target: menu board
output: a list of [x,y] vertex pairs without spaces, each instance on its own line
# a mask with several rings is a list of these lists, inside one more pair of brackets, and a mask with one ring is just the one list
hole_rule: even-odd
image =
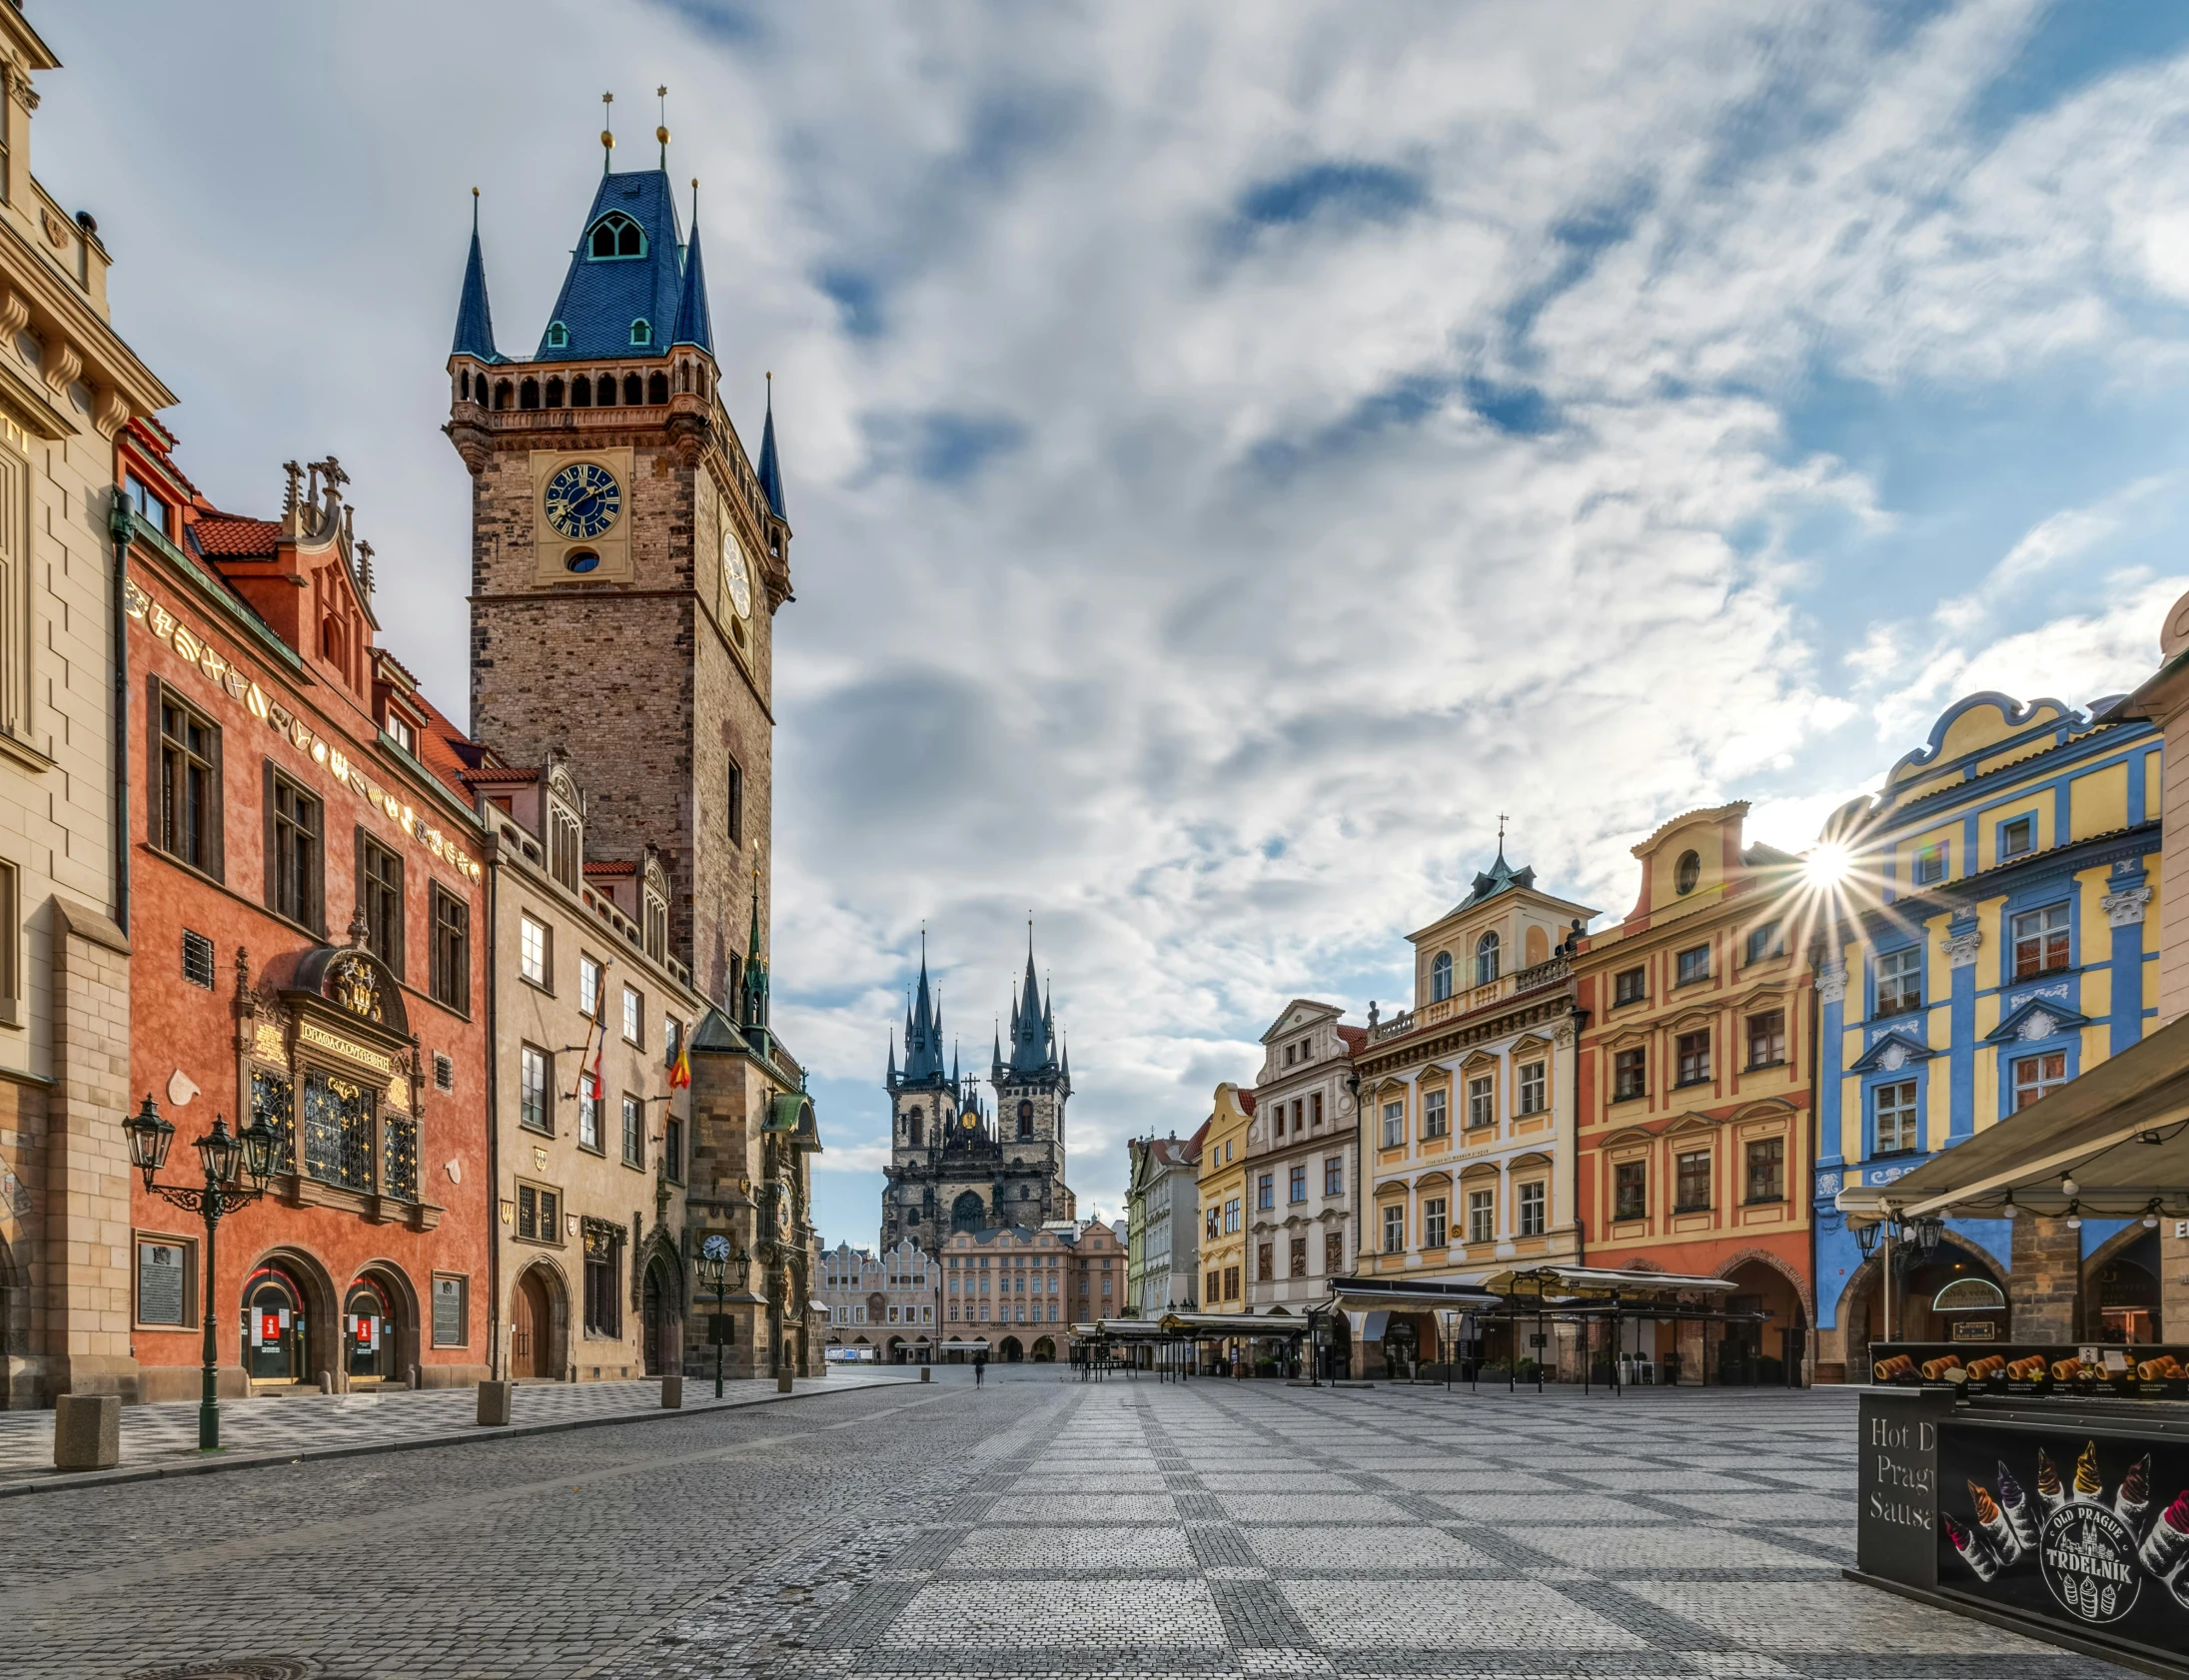
[[182,1326],[186,1323],[186,1303],[188,1276],[187,1252],[182,1244],[141,1241],[138,1245],[138,1319],[139,1323]]
[[2090,1432],[2065,1420],[2058,1430],[1955,1420],[1941,1425],[1938,1452],[1937,1584],[1952,1593],[2066,1626],[2086,1635],[2167,1654],[2172,1661],[2189,1646],[2189,1442]]
[[1946,1343],[1872,1342],[1869,1349],[1872,1381],[1881,1385],[1949,1388],[1970,1394],[2064,1398],[2189,1399],[2189,1345],[2002,1343],[1986,1346]]

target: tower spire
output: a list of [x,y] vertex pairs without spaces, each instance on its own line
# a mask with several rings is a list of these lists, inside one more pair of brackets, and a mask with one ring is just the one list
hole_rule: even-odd
[[600,99],[603,105],[603,127],[600,138],[603,149],[603,177],[610,172],[614,140],[611,123],[612,92],[604,92]]
[[772,376],[770,371],[766,376],[766,410],[760,453],[756,469],[756,475],[770,509],[778,519],[787,519],[772,415]]
[[670,342],[672,346],[694,346],[712,357],[711,326],[703,268],[697,206],[698,180],[692,178],[692,221],[690,237],[684,249],[680,290]]
[[474,206],[474,224],[460,300],[460,310],[451,354],[471,356],[490,363],[502,360],[495,347],[480,231],[480,192],[476,186],[473,190]]
[[671,138],[666,124],[665,107],[666,86],[662,85],[657,88],[657,95],[660,101],[659,122],[656,132],[656,136],[659,147],[659,167],[664,173],[666,169],[666,148]]

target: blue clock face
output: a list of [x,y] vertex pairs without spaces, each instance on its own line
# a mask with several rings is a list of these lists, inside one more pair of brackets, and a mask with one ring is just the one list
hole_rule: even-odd
[[573,538],[596,537],[614,523],[620,511],[620,487],[611,473],[596,463],[579,461],[561,467],[549,478],[544,504],[549,524],[563,536]]

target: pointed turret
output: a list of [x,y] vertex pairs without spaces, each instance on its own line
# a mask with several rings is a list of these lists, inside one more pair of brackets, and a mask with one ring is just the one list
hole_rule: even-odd
[[753,878],[748,951],[744,966],[740,1018],[740,1027],[765,1033],[768,1025],[768,976],[762,952],[760,922],[758,912],[758,881],[756,871]]
[[1048,1028],[1035,965],[1031,930],[1029,926],[1029,948],[1020,997],[1013,1005],[1013,1048],[1009,1066],[1014,1073],[1039,1073],[1054,1064],[1050,1051]]
[[694,179],[693,188],[691,236],[684,249],[681,288],[670,342],[672,346],[693,346],[712,356],[711,326],[703,270],[696,201],[697,183]]
[[479,225],[479,194],[474,189],[475,221],[461,294],[459,315],[451,354],[472,357],[491,363],[503,360],[495,346]]
[[885,1080],[885,1088],[893,1092],[898,1084],[895,1051],[895,1037],[892,1031],[890,1039],[887,1069]]
[[904,1080],[907,1085],[938,1084],[944,1079],[939,1011],[934,1002],[929,977],[923,932],[921,961],[908,1033]]
[[770,374],[767,381],[767,399],[762,440],[755,474],[771,511],[777,519],[787,519],[772,415],[772,383]]
[[673,187],[664,171],[657,169],[603,175],[536,357],[542,361],[619,359],[666,356],[685,286],[684,248],[673,203]]

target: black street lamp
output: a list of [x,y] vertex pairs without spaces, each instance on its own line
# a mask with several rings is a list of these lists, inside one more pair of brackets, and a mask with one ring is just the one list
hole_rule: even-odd
[[[148,1094],[140,1111],[124,1122],[133,1165],[141,1172],[146,1188],[179,1208],[202,1216],[206,1232],[204,1283],[200,1306],[203,1323],[203,1371],[199,1430],[201,1451],[220,1449],[220,1425],[217,1393],[216,1274],[216,1230],[226,1214],[260,1200],[272,1175],[276,1136],[261,1119],[231,1135],[223,1117],[217,1114],[212,1130],[195,1143],[204,1179],[203,1187],[177,1187],[155,1183],[155,1176],[168,1159],[176,1129],[159,1114],[154,1098]],[[239,1167],[251,1182],[247,1188],[238,1183]]]
[[741,1293],[748,1285],[751,1255],[742,1248],[733,1248],[729,1239],[719,1233],[710,1235],[702,1242],[697,1262],[702,1282],[713,1294],[716,1310],[708,1330],[715,1349],[714,1391],[717,1399],[723,1398],[723,1351],[727,1326],[723,1308],[729,1269],[734,1266],[737,1273],[737,1286]]

